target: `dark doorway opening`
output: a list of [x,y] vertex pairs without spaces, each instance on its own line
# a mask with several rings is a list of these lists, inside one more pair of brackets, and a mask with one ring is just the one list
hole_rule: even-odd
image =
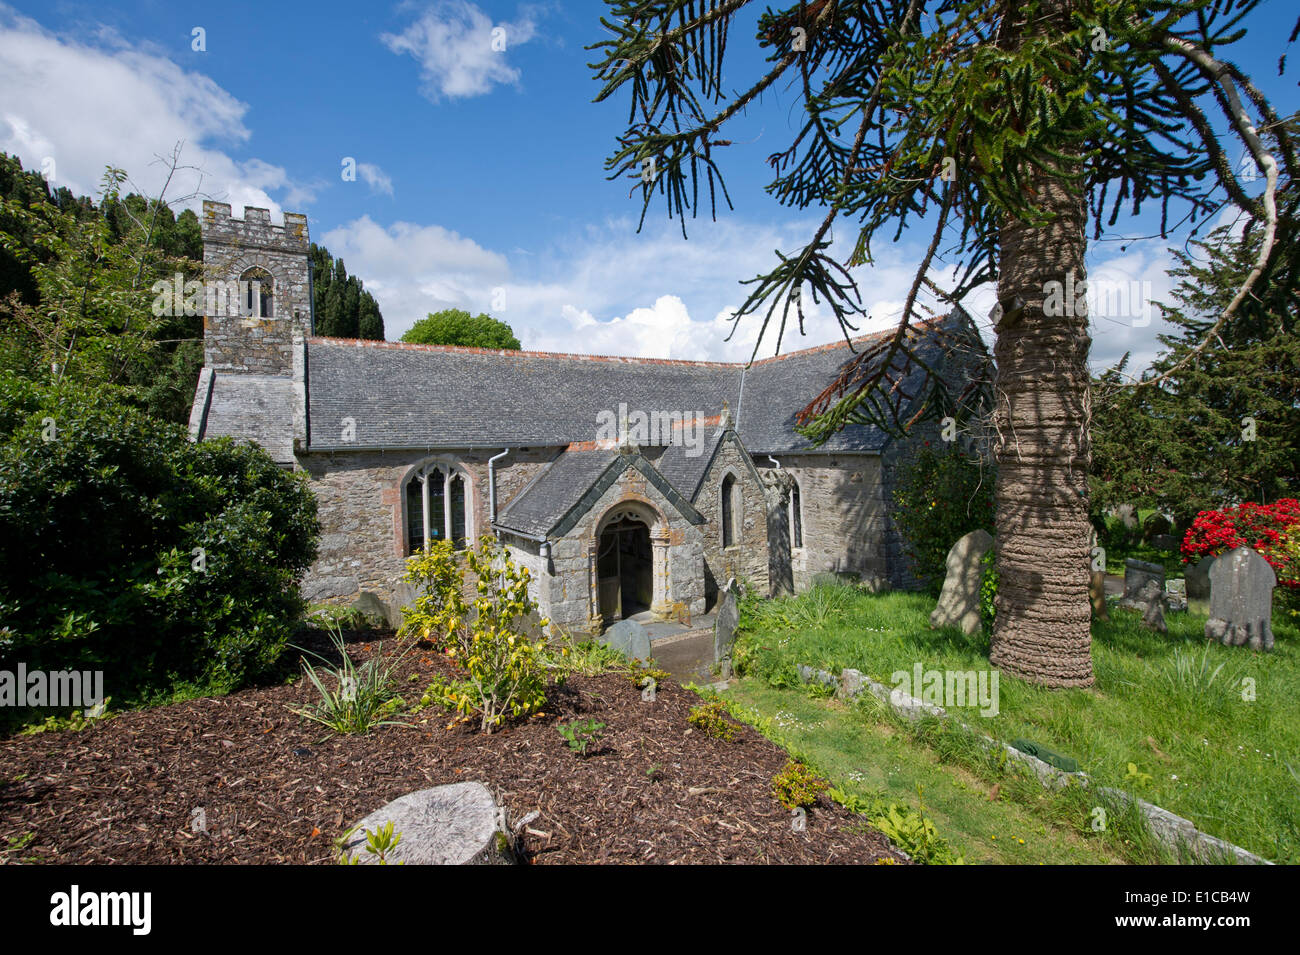
[[653,599],[653,558],[648,525],[643,522],[627,516],[606,527],[601,536],[598,550],[597,567],[601,616],[607,620],[623,619],[649,609]]

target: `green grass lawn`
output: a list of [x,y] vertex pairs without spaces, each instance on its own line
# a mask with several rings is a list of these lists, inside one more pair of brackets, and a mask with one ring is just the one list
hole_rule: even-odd
[[[1278,645],[1270,655],[1204,642],[1204,616],[1170,613],[1167,637],[1144,630],[1135,615],[1113,610],[1112,621],[1093,624],[1095,686],[1085,690],[1045,690],[1006,676],[1000,679],[997,716],[981,716],[976,708],[951,711],[979,732],[1005,740],[1023,737],[1076,760],[1099,783],[1124,789],[1192,820],[1200,828],[1277,862],[1300,862],[1300,631],[1279,612],[1273,622]],[[968,637],[953,629],[930,630],[927,619],[935,601],[923,595],[902,593],[872,595],[849,588],[820,588],[798,597],[746,603],[735,657],[743,679],[735,697],[769,718],[804,699],[794,667],[801,662],[834,671],[851,666],[890,686],[894,671],[912,671],[915,665],[942,670],[988,670],[988,638],[983,633]],[[1006,822],[1009,837],[1020,838],[1012,821],[998,818],[996,806],[971,793],[969,813],[946,805],[938,778],[914,753],[905,760],[907,789],[917,782],[935,784],[936,806],[957,822],[971,853]],[[828,763],[875,775],[874,784],[888,785],[869,761],[884,758],[884,740],[852,742],[853,733],[836,731],[820,742],[802,737],[799,746],[816,746]],[[1079,852],[1105,851],[1081,845]]]
[[870,712],[829,699],[819,699],[795,690],[773,688],[762,679],[744,678],[720,695],[738,717],[757,724],[777,741],[806,760],[840,788],[858,797],[875,796],[922,810],[953,849],[967,864],[1107,864],[1125,861],[1122,852],[1109,837],[1089,831],[1086,812],[1033,784],[1013,792],[1005,779],[996,785],[959,765],[947,762],[886,719],[872,719]]

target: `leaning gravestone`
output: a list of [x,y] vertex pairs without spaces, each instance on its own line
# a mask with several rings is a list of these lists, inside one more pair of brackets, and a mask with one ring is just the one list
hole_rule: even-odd
[[1125,609],[1145,611],[1150,601],[1141,597],[1144,585],[1150,581],[1154,581],[1159,593],[1163,594],[1165,587],[1165,570],[1163,565],[1129,558],[1125,562],[1125,593],[1118,606]]
[[630,660],[648,661],[651,657],[650,641],[648,631],[639,623],[633,620],[621,620],[604,632],[600,638],[602,642],[619,651]]
[[375,833],[391,820],[394,835],[401,834],[401,842],[385,856],[387,864],[463,865],[510,864],[515,861],[508,839],[500,827],[500,812],[490,792],[479,782],[464,782],[424,789],[398,798],[358,822],[355,831],[343,845],[344,855],[363,864],[378,864],[378,857],[367,850],[367,833]]
[[731,675],[731,655],[739,619],[737,597],[737,590],[735,579],[731,578],[723,590],[715,621],[715,637],[714,644],[715,662],[720,666],[723,679],[729,679]]
[[1205,627],[1205,636],[1230,646],[1248,646],[1252,649],[1270,651],[1275,642],[1271,628],[1272,592],[1276,585],[1276,572],[1261,555],[1249,547],[1241,546],[1217,559],[1210,571],[1211,591],[1211,613]]
[[946,560],[946,574],[937,606],[929,617],[930,627],[956,626],[968,635],[978,631],[981,624],[979,599],[982,576],[981,560],[993,544],[993,538],[986,530],[980,529],[962,536],[951,548]]

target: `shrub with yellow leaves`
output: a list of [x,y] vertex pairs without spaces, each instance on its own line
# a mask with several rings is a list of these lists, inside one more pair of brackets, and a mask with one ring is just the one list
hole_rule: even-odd
[[[439,541],[408,560],[407,580],[423,588],[405,616],[401,634],[433,640],[463,669],[464,676],[446,686],[444,700],[465,717],[478,716],[481,730],[490,734],[508,719],[524,717],[541,709],[545,702],[544,638],[530,639],[526,632],[529,618],[538,611],[528,592],[529,570],[514,564],[505,548],[490,536],[483,536],[476,549],[465,552],[463,565],[449,542]],[[476,595],[471,602],[464,597],[465,567],[474,574]],[[541,619],[537,627],[545,628],[549,621]]]

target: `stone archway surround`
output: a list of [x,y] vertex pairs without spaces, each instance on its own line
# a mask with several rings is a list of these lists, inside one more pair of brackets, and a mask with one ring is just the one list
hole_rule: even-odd
[[610,506],[596,523],[588,541],[589,613],[593,633],[603,629],[604,621],[600,606],[598,560],[600,542],[606,528],[616,522],[629,519],[644,523],[649,530],[652,562],[651,572],[652,584],[652,597],[649,610],[654,615],[665,618],[671,615],[673,607],[669,555],[670,534],[668,522],[659,508],[649,501],[639,498],[621,500]]

